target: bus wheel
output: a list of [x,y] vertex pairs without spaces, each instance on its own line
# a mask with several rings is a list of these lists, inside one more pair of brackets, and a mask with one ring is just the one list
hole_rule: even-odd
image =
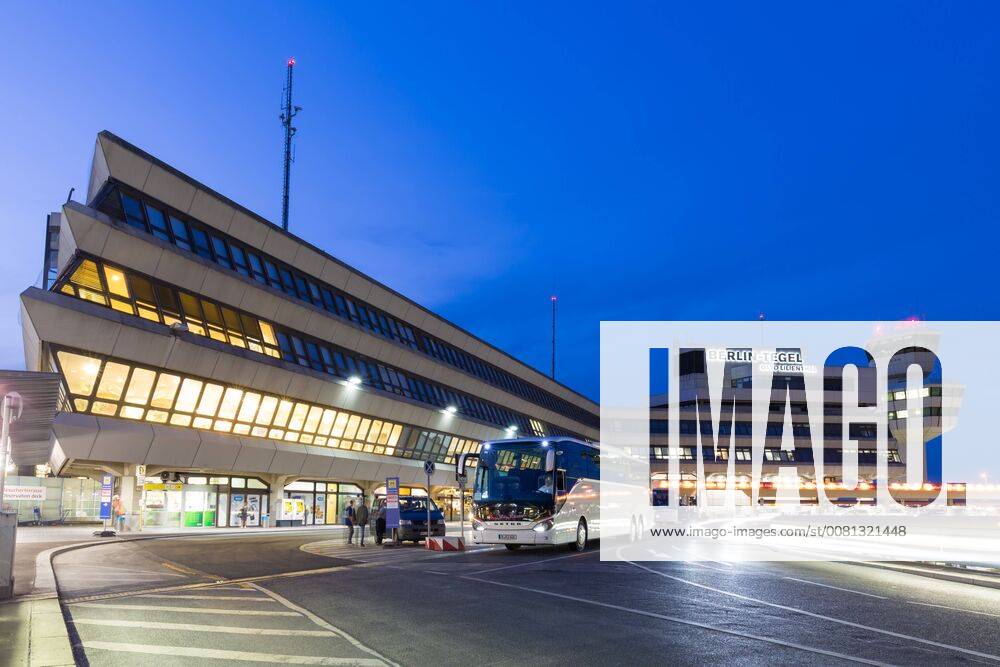
[[587,524],[585,519],[581,518],[578,524],[575,541],[571,545],[572,550],[579,552],[581,552],[585,550],[587,546],[588,532]]
[[513,551],[520,549],[521,545],[519,544],[505,544],[506,549]]

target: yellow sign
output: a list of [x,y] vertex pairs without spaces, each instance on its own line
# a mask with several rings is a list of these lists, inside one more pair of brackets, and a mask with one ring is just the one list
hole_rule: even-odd
[[146,490],[155,491],[181,491],[183,488],[183,483],[151,483],[145,485]]

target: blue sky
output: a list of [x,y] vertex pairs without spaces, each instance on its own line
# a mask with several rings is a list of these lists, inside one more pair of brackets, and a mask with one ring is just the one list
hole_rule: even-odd
[[478,5],[432,4],[310,4],[140,3],[7,3],[0,26],[0,147],[0,223],[5,231],[6,261],[0,264],[0,367],[23,366],[16,295],[40,275],[43,215],[61,204],[71,186],[84,191],[95,134],[109,129],[274,221],[280,215],[281,129],[277,119],[286,57],[297,57],[296,100],[302,107],[293,177],[291,230],[533,365],[548,369],[550,293],[560,295],[559,379],[594,398],[598,392],[598,329],[601,319],[751,319],[764,310],[770,319],[998,319],[995,276],[1000,154],[997,25],[1000,7],[994,3],[703,3]]

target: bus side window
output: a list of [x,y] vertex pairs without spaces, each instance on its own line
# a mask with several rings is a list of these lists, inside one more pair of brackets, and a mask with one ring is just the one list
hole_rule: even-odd
[[566,488],[565,471],[563,470],[556,470],[556,488],[557,492],[565,492]]

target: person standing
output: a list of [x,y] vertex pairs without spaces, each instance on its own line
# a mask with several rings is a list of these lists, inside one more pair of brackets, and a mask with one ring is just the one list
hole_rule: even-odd
[[350,500],[348,507],[345,510],[345,523],[348,527],[348,535],[347,544],[352,544],[354,533],[354,521],[355,515],[354,500]]
[[240,522],[241,528],[246,528],[247,521],[250,513],[250,509],[248,504],[245,499],[238,513]]
[[119,495],[113,495],[112,504],[112,514],[115,528],[117,532],[124,532],[125,515],[125,511]]
[[359,542],[361,547],[365,546],[364,542],[365,532],[369,519],[369,512],[364,495],[362,494],[360,504],[355,514],[355,520],[358,525],[360,533],[360,537]]

